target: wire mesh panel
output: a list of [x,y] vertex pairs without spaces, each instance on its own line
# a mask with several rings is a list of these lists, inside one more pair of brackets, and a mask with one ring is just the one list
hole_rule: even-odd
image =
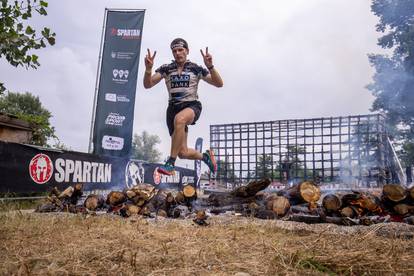
[[359,181],[371,186],[375,186],[389,181],[392,176],[393,165],[390,147],[387,141],[387,136],[384,119],[381,115],[361,115],[355,116],[273,121],[214,125],[210,125],[210,146],[215,152],[218,165],[218,172],[212,176],[213,180],[234,183],[241,183],[269,176],[273,181],[284,181],[306,179],[312,179],[324,182],[346,182]]

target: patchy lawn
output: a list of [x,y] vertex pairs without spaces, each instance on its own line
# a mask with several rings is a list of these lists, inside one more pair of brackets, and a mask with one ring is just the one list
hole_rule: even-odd
[[414,226],[395,223],[348,227],[327,224],[309,225],[301,223],[278,221],[269,221],[231,216],[212,217],[208,219],[210,226],[202,227],[194,225],[191,220],[153,219],[145,219],[138,217],[126,219],[111,215],[87,216],[62,213],[40,214],[25,211],[0,212],[0,275],[98,275],[234,275],[242,272],[254,275],[306,274],[310,275],[343,274],[348,275],[375,274],[393,274],[398,273],[409,275],[414,273],[414,243],[413,238]]

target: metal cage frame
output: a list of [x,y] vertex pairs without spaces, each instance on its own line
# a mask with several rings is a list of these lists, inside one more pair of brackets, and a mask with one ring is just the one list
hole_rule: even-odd
[[393,180],[395,173],[393,158],[388,138],[384,115],[379,114],[348,116],[303,119],[210,125],[210,147],[214,150],[218,164],[218,171],[210,177],[213,181],[232,183],[242,183],[268,176],[274,181],[286,182],[304,179],[312,179],[319,182],[339,182],[343,183],[358,182],[371,187],[380,186]]

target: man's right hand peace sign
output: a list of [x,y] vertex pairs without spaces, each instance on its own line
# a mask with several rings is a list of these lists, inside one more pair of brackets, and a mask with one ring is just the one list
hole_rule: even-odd
[[148,70],[152,69],[152,68],[154,64],[154,59],[156,55],[156,51],[154,51],[154,53],[151,57],[151,53],[149,49],[147,49],[147,55],[145,57],[145,65],[147,70],[148,68]]

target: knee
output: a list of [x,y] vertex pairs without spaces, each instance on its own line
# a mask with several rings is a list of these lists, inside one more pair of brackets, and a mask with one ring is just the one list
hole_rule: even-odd
[[178,157],[181,159],[185,159],[187,156],[187,149],[181,149],[178,154]]
[[185,127],[186,123],[186,120],[184,116],[177,115],[174,120],[174,126],[177,127]]

